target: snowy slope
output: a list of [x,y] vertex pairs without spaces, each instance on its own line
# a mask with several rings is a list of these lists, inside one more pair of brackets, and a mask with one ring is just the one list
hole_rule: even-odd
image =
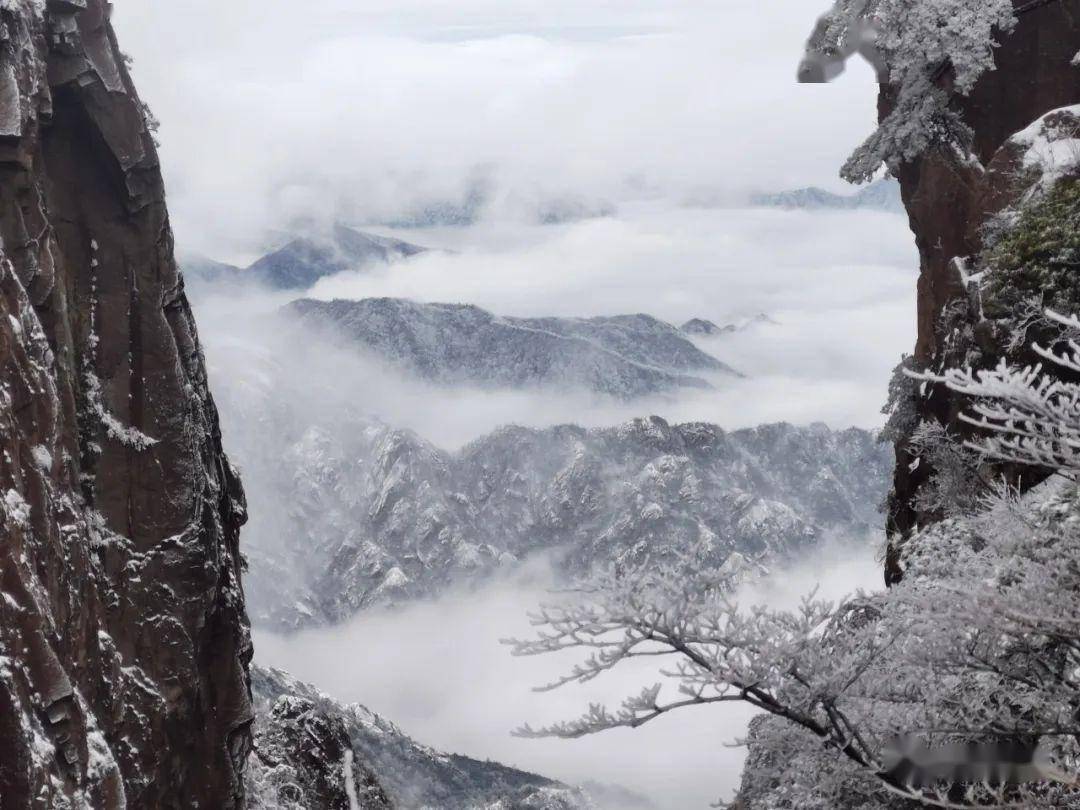
[[556,388],[579,388],[626,399],[684,388],[707,388],[712,385],[701,374],[735,377],[735,370],[694,346],[677,328],[644,314],[597,318],[502,318],[476,306],[420,303],[401,299],[380,298],[357,301],[296,301],[284,311],[299,318],[305,325],[318,327],[417,376],[443,384],[467,384],[493,388],[547,387]]
[[[351,774],[358,805],[366,810],[599,810],[585,793],[550,779],[492,762],[440,752],[414,741],[393,724],[359,704],[343,705],[281,671],[254,666],[251,675],[256,714],[255,733],[256,755],[252,757],[247,776],[250,806],[272,810],[339,806],[334,803],[344,791],[345,774]],[[283,794],[294,802],[282,801]]]
[[891,454],[866,431],[776,425],[730,433],[708,424],[670,425],[655,416],[601,431],[569,426],[540,430],[508,426],[451,454],[415,435],[353,416],[348,424],[278,427],[251,422],[252,436],[243,444],[267,455],[261,460],[241,458],[241,462],[274,469],[270,498],[281,507],[273,514],[255,512],[246,550],[252,567],[246,584],[255,622],[279,630],[343,620],[366,608],[435,595],[452,586],[478,582],[540,554],[554,553],[558,568],[570,577],[623,561],[665,558],[697,542],[706,541],[718,565],[736,553],[751,560],[772,561],[819,540],[828,529],[860,533],[879,523],[876,508],[886,488]]

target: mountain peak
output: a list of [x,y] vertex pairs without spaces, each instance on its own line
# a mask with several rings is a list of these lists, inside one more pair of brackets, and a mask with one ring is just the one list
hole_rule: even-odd
[[754,206],[807,210],[875,210],[893,213],[904,213],[899,184],[895,180],[881,179],[861,188],[855,194],[843,195],[834,193],[818,187],[809,187],[779,192],[754,195],[750,200]]

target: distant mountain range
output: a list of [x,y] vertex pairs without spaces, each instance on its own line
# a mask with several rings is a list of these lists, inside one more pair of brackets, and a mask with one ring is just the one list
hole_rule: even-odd
[[347,270],[360,269],[379,263],[386,264],[426,252],[425,248],[403,241],[362,232],[337,223],[326,232],[297,237],[245,268],[240,268],[197,255],[182,257],[181,264],[188,284],[252,283],[274,290],[306,290],[321,279]]
[[[255,752],[245,771],[249,807],[259,810],[278,810],[282,808],[362,808],[366,810],[601,810],[583,790],[493,762],[440,752],[415,742],[393,724],[359,704],[344,705],[282,672],[257,666],[251,667],[251,684],[256,716],[253,732]],[[649,806],[634,794],[626,794],[639,807]]]
[[703,376],[734,378],[740,376],[734,369],[694,346],[678,328],[644,314],[590,318],[524,318],[500,317],[473,305],[427,304],[400,299],[379,298],[357,301],[337,300],[331,301],[299,300],[283,310],[308,325],[357,346],[418,377],[442,384],[503,388],[537,387],[586,390],[625,399],[689,388],[710,388],[713,384]]
[[899,183],[894,180],[878,180],[850,195],[840,195],[816,187],[812,187],[780,192],[755,195],[751,200],[754,206],[810,210],[876,210],[903,214],[904,210]]
[[721,326],[707,319],[695,318],[688,321],[679,328],[682,333],[695,337],[712,337],[736,334],[760,325],[777,325],[777,322],[767,315],[762,313],[751,318]]
[[[366,608],[434,596],[452,587],[479,583],[538,555],[553,554],[562,573],[573,577],[622,561],[669,557],[698,543],[709,545],[716,565],[765,565],[817,540],[830,528],[858,533],[877,525],[891,466],[891,453],[868,431],[777,425],[729,433],[710,424],[671,425],[659,418],[640,419],[607,429],[505,427],[453,452],[365,415],[352,387],[296,368],[294,355],[242,344],[231,347],[230,372],[216,379],[216,395],[231,453],[247,479],[251,506],[245,551],[251,566],[245,584],[251,618],[263,628],[282,630],[341,621]],[[272,334],[322,358],[319,330],[329,328],[344,347],[357,346],[433,380],[453,384],[521,387],[584,385],[624,397],[681,382],[691,369],[730,377],[731,369],[695,347],[679,329],[650,317],[503,319],[474,307],[418,304],[391,298],[353,302],[298,301],[288,307],[302,326],[273,323]]]
[[[570,426],[545,429],[502,428],[454,453],[442,450],[411,432],[391,428],[358,416],[313,425],[301,415],[274,412],[273,404],[255,408],[261,419],[228,418],[233,454],[245,471],[260,470],[257,508],[253,508],[246,552],[251,565],[246,587],[252,619],[263,628],[282,630],[341,621],[366,608],[434,596],[451,587],[481,583],[500,571],[509,571],[538,554],[554,554],[557,568],[570,578],[620,562],[666,559],[704,542],[715,565],[768,565],[818,541],[828,529],[862,533],[879,523],[877,508],[886,490],[892,454],[869,431],[776,425],[730,433],[708,424],[671,425],[654,416],[599,431]],[[273,401],[281,390],[268,379],[263,396]],[[249,387],[239,394],[249,398],[257,392]]]
[[472,179],[458,196],[431,200],[412,206],[397,216],[380,223],[392,228],[418,229],[473,226],[494,208],[502,215],[541,225],[555,225],[608,216],[617,212],[617,206],[608,200],[569,192],[554,193],[536,188],[501,189],[495,178],[481,174]]

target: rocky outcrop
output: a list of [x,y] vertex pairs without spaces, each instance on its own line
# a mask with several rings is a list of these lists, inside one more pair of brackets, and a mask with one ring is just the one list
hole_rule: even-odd
[[[937,369],[960,361],[992,366],[1003,354],[1005,349],[987,327],[967,321],[979,356],[957,351],[947,340],[956,325],[945,318],[951,308],[966,308],[969,292],[954,260],[976,258],[983,249],[988,230],[999,214],[1018,205],[1048,171],[1057,171],[1045,162],[1064,157],[1064,148],[1053,148],[1053,141],[1076,138],[1067,121],[1076,113],[1061,109],[1080,103],[1080,69],[1072,63],[1080,40],[1080,0],[1016,2],[1019,23],[996,52],[997,69],[983,76],[969,96],[953,99],[973,135],[970,155],[951,149],[934,149],[902,167],[898,173],[905,205],[920,254],[920,275],[918,287],[918,336],[913,362],[918,368]],[[919,462],[904,430],[899,438],[894,488],[889,518],[890,533],[894,540],[888,562],[887,580],[894,581],[901,575],[896,550],[897,542],[918,526],[936,518],[918,508],[918,494],[934,474],[933,465]],[[923,420],[940,421],[961,434],[964,430],[957,417],[963,404],[941,386],[931,386],[911,395],[913,414],[906,429]],[[883,116],[890,110],[892,90],[885,87],[879,102]],[[947,86],[950,77],[946,70],[941,80]]]
[[[438,751],[416,742],[391,723],[360,704],[344,705],[278,670],[256,667],[251,671],[257,712],[255,750],[248,778],[253,807],[269,810],[349,810],[351,806],[365,810],[599,810],[584,792],[551,779],[493,762]],[[355,805],[341,802],[351,791]]]
[[[308,697],[283,693],[273,696],[265,691],[256,695],[260,709],[254,740],[254,759],[247,770],[248,808],[268,810],[350,810],[357,807],[367,810],[390,810],[394,807],[376,778],[356,757],[343,711],[325,701],[321,705]],[[260,683],[270,683],[271,674],[256,673]],[[273,673],[284,680],[284,675]]]
[[155,145],[109,22],[110,4],[102,0],[6,0],[0,4],[0,662],[0,804],[4,810],[31,808],[233,808],[243,806],[242,768],[249,751],[251,711],[247,673],[251,652],[240,579],[239,529],[245,518],[244,494],[222,450],[215,406],[208,391],[199,343],[176,264]]

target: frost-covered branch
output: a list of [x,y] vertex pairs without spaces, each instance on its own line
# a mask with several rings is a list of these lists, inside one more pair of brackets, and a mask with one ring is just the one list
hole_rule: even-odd
[[[1021,369],[1012,367],[1004,359],[994,370],[952,370],[942,375],[913,375],[920,379],[940,383],[972,400],[971,409],[960,418],[988,435],[970,442],[968,446],[996,460],[1043,467],[1073,473],[1080,470],[1080,385],[1047,373],[1042,364]],[[1058,351],[1035,345],[1033,350],[1055,367],[1080,374],[1080,343],[1068,339]],[[1065,326],[1080,326],[1074,319],[1048,312],[1046,317]]]
[[[859,594],[834,606],[811,595],[790,611],[740,605],[738,581],[719,570],[701,566],[696,551],[673,567],[644,566],[588,582],[579,594],[533,615],[534,638],[510,642],[518,656],[579,650],[583,659],[544,690],[595,680],[637,658],[654,657],[665,664],[658,679],[612,709],[592,704],[580,717],[543,728],[521,727],[521,736],[578,737],[619,727],[638,727],[666,713],[711,703],[742,701],[772,716],[758,744],[787,755],[757,760],[753,767],[775,770],[748,778],[755,784],[788,784],[793,777],[805,794],[787,792],[776,806],[838,807],[852,794],[868,797],[864,806],[886,806],[890,794],[941,807],[1080,807],[1075,777],[1080,758],[1080,502],[1072,475],[1080,466],[1080,387],[1039,367],[1018,371],[1002,366],[991,372],[912,377],[943,383],[972,399],[970,422],[989,429],[985,438],[951,450],[964,474],[981,469],[986,458],[1039,464],[1064,474],[1025,494],[987,478],[969,492],[965,506],[905,541],[899,552],[905,578],[885,593]],[[942,778],[927,764],[895,752],[897,739],[924,751],[1008,742],[1028,752],[1028,765],[1004,765],[1008,784],[984,784],[966,777],[962,762]],[[1068,344],[1064,352],[1043,351],[1052,368],[1080,372],[1080,346]],[[920,434],[927,445],[952,439],[928,429]],[[821,778],[790,774],[793,767],[811,768]],[[1050,314],[1064,326],[1080,327],[1080,321]]]

